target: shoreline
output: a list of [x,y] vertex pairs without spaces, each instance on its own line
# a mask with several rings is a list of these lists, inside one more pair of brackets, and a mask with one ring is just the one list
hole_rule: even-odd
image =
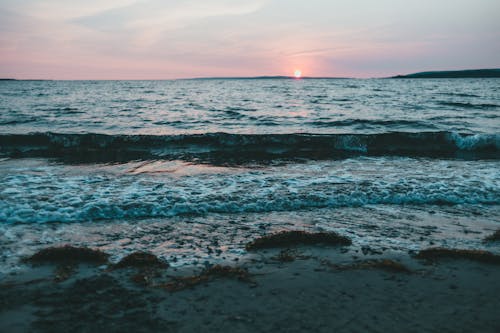
[[[0,282],[0,327],[2,331],[17,332],[59,332],[68,331],[85,332],[93,330],[151,332],[161,331],[176,332],[202,331],[207,332],[301,332],[305,331],[326,332],[372,331],[377,332],[412,332],[433,331],[494,332],[500,330],[500,323],[497,318],[500,270],[500,265],[459,258],[433,261],[418,259],[408,254],[389,252],[382,254],[363,251],[345,251],[345,247],[300,246],[291,248],[289,257],[281,256],[283,248],[260,250],[246,260],[230,265],[248,273],[248,280],[238,275],[215,275],[174,292],[167,291],[166,283],[199,276],[201,269],[194,267],[170,268],[156,268],[152,267],[113,269],[109,266],[80,264],[61,283],[53,280],[59,268],[54,265],[36,265],[23,272],[6,276]],[[406,267],[407,271],[370,263],[388,260]]]
[[227,265],[253,259],[255,255],[245,251],[245,244],[253,239],[284,230],[300,230],[310,232],[335,231],[350,238],[354,244],[347,249],[353,255],[359,255],[356,250],[374,251],[382,253],[406,253],[432,247],[459,248],[485,250],[500,254],[500,248],[497,242],[484,243],[483,239],[494,233],[500,223],[499,206],[409,206],[376,205],[363,207],[307,210],[301,211],[240,214],[213,214],[198,217],[184,216],[165,219],[125,220],[77,223],[4,224],[0,226],[0,280],[8,273],[27,269],[19,260],[45,248],[69,244],[82,247],[89,247],[109,253],[111,262],[117,262],[125,255],[139,251],[149,252],[177,267],[187,266],[202,269],[205,263]]

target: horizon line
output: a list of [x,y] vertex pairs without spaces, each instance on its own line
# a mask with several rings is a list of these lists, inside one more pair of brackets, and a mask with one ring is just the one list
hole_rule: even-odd
[[165,81],[188,80],[241,80],[264,79],[283,79],[300,80],[323,79],[357,79],[361,80],[370,79],[380,79],[399,78],[419,74],[426,74],[450,72],[460,72],[483,71],[500,71],[500,67],[496,68],[463,69],[453,70],[426,70],[404,74],[399,74],[388,76],[360,77],[338,76],[303,76],[298,78],[290,75],[268,75],[246,76],[211,76],[189,77],[168,78],[152,79],[145,78],[137,79],[129,79],[125,78],[121,79],[53,79],[49,78],[45,79],[33,78],[27,78],[23,79],[6,77],[4,78],[0,77],[0,81]]
[[129,79],[125,78],[121,79],[49,79],[34,79],[26,78],[22,79],[16,78],[1,78],[0,76],[0,81],[164,81],[187,80],[214,80],[218,79],[223,80],[235,80],[242,79],[240,80],[263,79],[291,79],[295,80],[310,79],[365,79],[384,78],[382,77],[372,77],[368,78],[356,77],[338,77],[306,76],[298,78],[293,76],[277,75],[260,75],[258,76],[214,76],[186,77],[173,78],[135,79]]

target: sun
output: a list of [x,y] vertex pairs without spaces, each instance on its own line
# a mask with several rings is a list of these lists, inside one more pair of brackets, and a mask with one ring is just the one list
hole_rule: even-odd
[[302,77],[302,73],[300,69],[299,71],[298,69],[294,71],[294,77],[298,79]]

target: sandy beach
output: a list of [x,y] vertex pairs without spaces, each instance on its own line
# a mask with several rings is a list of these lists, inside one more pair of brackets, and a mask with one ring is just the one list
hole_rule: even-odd
[[217,274],[200,279],[200,269],[163,267],[130,267],[118,268],[111,265],[97,265],[81,264],[66,270],[61,266],[48,264],[32,266],[25,271],[5,276],[0,283],[0,331],[5,332],[91,332],[96,331],[119,332],[127,331],[142,332],[498,332],[500,328],[498,317],[500,286],[500,267],[497,262],[486,263],[477,258],[443,258],[431,261],[417,258],[415,253],[376,253],[350,246],[334,247],[315,245],[260,250],[254,252],[250,259],[232,264],[231,268],[238,268],[235,274]]

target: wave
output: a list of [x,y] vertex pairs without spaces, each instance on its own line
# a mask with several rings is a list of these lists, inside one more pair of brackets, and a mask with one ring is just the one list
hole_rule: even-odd
[[27,116],[25,117],[16,117],[16,119],[8,119],[10,118],[4,119],[0,119],[0,125],[13,125],[29,123],[38,121],[39,119],[40,118]]
[[59,207],[55,205],[40,209],[18,205],[11,205],[7,207],[2,207],[0,214],[0,223],[25,223],[78,222],[125,219],[139,219],[184,216],[202,216],[215,213],[224,214],[259,213],[281,211],[296,211],[323,208],[360,207],[367,205],[425,205],[448,206],[463,204],[498,205],[498,198],[480,197],[473,197],[469,198],[453,196],[446,197],[441,195],[429,196],[417,194],[412,194],[405,196],[396,193],[392,195],[376,197],[367,195],[356,197],[323,198],[317,195],[310,195],[304,198],[252,198],[252,201],[238,201],[231,198],[225,198],[208,202],[186,201],[172,202],[168,200],[161,202],[125,202],[119,203],[93,202],[86,203],[81,207]]
[[464,93],[446,92],[440,92],[436,94],[439,95],[453,96],[460,97],[472,97],[477,98],[482,97],[476,94],[468,93]]
[[455,107],[469,109],[495,109],[500,107],[500,105],[494,104],[484,103],[478,104],[463,102],[458,102],[440,101],[439,104],[441,105]]
[[264,168],[228,168],[194,167],[189,163],[177,162],[164,165],[168,171],[160,173],[134,172],[144,166],[144,162],[134,162],[127,165],[110,165],[86,168],[50,163],[30,167],[31,172],[24,172],[26,165],[20,162],[20,168],[0,177],[0,223],[84,222],[85,221],[165,217],[188,215],[198,216],[215,213],[227,214],[306,210],[320,208],[357,207],[368,205],[454,205],[461,204],[484,205],[498,205],[500,198],[500,184],[497,161],[477,161],[435,160],[404,158],[372,158],[363,157],[339,161],[313,161],[301,164],[274,165]]
[[396,120],[357,119],[356,119],[344,119],[346,120],[330,121],[326,121],[320,120],[306,123],[307,125],[311,125],[317,127],[323,127],[327,128],[332,127],[341,127],[364,126],[385,126],[396,127],[421,128],[435,128],[435,125],[429,124],[428,122],[420,121],[398,119]]
[[217,133],[174,135],[111,135],[90,133],[82,134],[65,134],[46,132],[27,134],[8,134],[0,135],[0,157],[20,158],[25,157],[37,157],[60,158],[64,160],[83,162],[129,161],[139,159],[173,159],[203,161],[218,163],[224,163],[281,159],[331,159],[362,155],[371,156],[393,155],[398,156],[424,156],[440,158],[465,158],[472,159],[481,158],[500,159],[500,134],[463,134],[452,132],[394,132],[375,134],[241,134]]

